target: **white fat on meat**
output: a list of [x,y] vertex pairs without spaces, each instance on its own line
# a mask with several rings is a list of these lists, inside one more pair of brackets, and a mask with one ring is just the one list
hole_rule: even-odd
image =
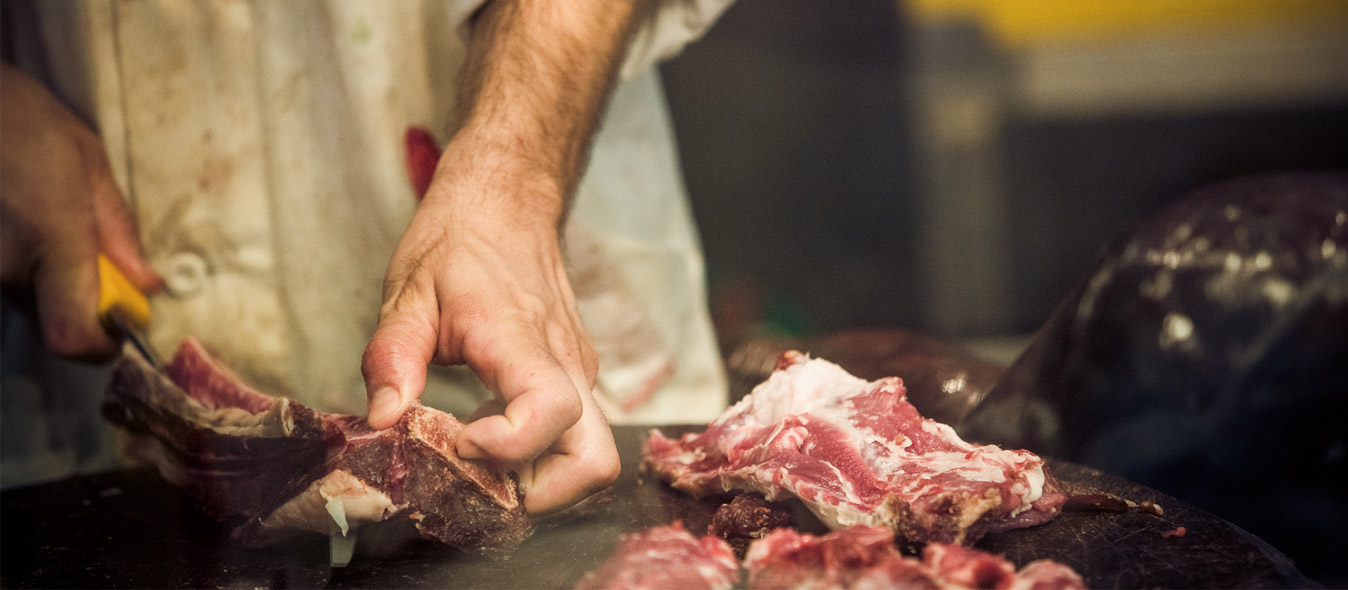
[[[1000,521],[1037,508],[1032,504],[1044,497],[1048,485],[1043,460],[1029,452],[967,443],[950,426],[917,416],[905,399],[902,381],[893,378],[870,382],[853,376],[834,363],[787,352],[781,365],[770,377],[698,435],[688,435],[676,442],[654,434],[656,452],[647,454],[647,462],[676,487],[698,495],[718,491],[757,491],[772,501],[794,495],[831,528],[865,525],[894,527],[910,508],[918,519],[941,518],[928,509],[954,516],[954,542],[968,542],[963,533],[987,514]],[[958,515],[928,502],[945,502],[954,497],[959,506]],[[1039,508],[1050,518],[1058,506],[1051,502]],[[808,468],[788,458],[802,455],[811,458]],[[836,462],[829,449],[844,449]]]
[[[865,441],[860,450],[875,473],[897,473],[904,463],[912,461],[916,455],[906,452],[911,443],[906,437],[902,444],[896,444],[856,425],[845,400],[869,392],[871,383],[852,375],[838,365],[822,359],[810,359],[776,372],[748,398],[740,402],[758,425],[778,424],[788,415],[807,414],[844,429],[849,440]],[[1044,479],[1041,459],[1023,451],[1004,450],[992,445],[974,445],[962,440],[949,425],[925,419],[919,427],[955,447],[957,451],[931,451],[921,455],[921,462],[932,471],[932,475],[943,472],[957,472],[966,480],[996,483],[1005,481],[1008,469],[1022,474],[1025,493],[1021,494],[1025,509],[1042,495]],[[928,488],[921,487],[922,477],[905,483],[905,490],[919,494]],[[976,453],[986,461],[969,461],[968,453]],[[892,453],[886,458],[875,451],[884,447]],[[745,436],[751,435],[750,429],[736,429]],[[800,434],[801,443],[809,444],[804,432]],[[849,392],[840,397],[836,392]]]
[[294,529],[312,531],[327,535],[340,534],[344,536],[351,530],[367,524],[384,521],[398,511],[392,500],[385,494],[371,487],[345,470],[336,470],[314,482],[305,490],[267,516],[261,523],[263,529]]

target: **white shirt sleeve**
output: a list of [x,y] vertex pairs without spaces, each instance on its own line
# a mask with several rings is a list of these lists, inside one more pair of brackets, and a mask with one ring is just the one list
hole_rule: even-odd
[[653,63],[674,57],[689,43],[701,37],[734,0],[656,0],[655,10],[635,33],[625,60],[620,70],[620,79],[629,79]]

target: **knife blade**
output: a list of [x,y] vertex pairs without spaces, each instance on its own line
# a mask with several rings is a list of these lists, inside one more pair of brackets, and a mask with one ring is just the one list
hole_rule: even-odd
[[126,338],[149,363],[157,369],[162,370],[164,366],[161,359],[150,345],[145,332],[150,320],[148,300],[129,280],[106,255],[99,253],[98,262],[100,285],[100,293],[97,311],[99,320],[110,333]]

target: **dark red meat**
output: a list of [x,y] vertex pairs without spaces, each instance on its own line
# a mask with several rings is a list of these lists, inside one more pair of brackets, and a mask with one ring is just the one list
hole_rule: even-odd
[[738,556],[742,557],[751,541],[763,537],[773,529],[792,526],[792,514],[784,503],[776,502],[769,502],[759,495],[747,493],[738,495],[730,502],[723,505],[716,511],[706,533],[726,540]]
[[363,417],[321,413],[285,398],[271,398],[244,385],[211,358],[196,341],[184,341],[164,375],[156,371],[135,354],[130,354],[117,366],[102,409],[107,418],[130,433],[128,449],[134,456],[156,465],[166,479],[184,488],[209,514],[234,527],[235,535],[249,542],[265,542],[279,532],[299,530],[342,535],[361,525],[395,519],[411,519],[422,536],[464,550],[513,548],[530,533],[514,475],[499,468],[458,458],[452,442],[463,425],[449,414],[420,406],[413,406],[396,426],[379,432],[370,428]]

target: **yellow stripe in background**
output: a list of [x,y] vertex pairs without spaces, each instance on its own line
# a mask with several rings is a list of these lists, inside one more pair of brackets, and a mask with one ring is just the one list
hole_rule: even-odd
[[1297,26],[1341,27],[1348,36],[1348,0],[898,0],[920,22],[954,19],[969,19],[979,22],[997,41],[1010,46],[1036,45],[1065,41],[1097,41],[1163,33],[1216,33],[1235,30],[1284,29]]

